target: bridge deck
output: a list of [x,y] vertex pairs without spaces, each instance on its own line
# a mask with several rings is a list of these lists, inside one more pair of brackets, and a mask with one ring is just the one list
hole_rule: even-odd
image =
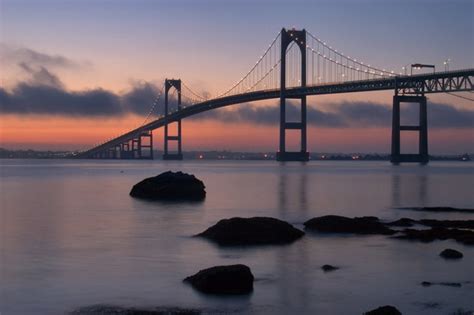
[[[474,69],[466,69],[454,71],[440,72],[429,74],[423,74],[408,76],[398,76],[378,79],[354,81],[330,84],[321,84],[303,87],[286,88],[286,96],[290,97],[344,93],[389,90],[394,90],[398,93],[409,94],[454,92],[467,91],[473,91]],[[167,116],[160,118],[124,134],[118,137],[84,152],[81,153],[76,157],[83,158],[91,157],[95,153],[103,151],[137,137],[144,133],[161,127],[171,122],[207,111],[235,104],[278,98],[280,97],[280,89],[273,89],[271,90],[263,90],[218,98],[205,101],[184,108],[178,112],[171,113]]]

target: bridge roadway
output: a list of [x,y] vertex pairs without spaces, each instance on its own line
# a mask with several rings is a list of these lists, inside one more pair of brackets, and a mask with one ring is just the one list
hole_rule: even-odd
[[[392,77],[368,80],[353,81],[330,84],[321,84],[303,87],[296,87],[286,88],[286,98],[303,96],[332,94],[341,93],[394,90],[396,94],[415,95],[433,93],[474,91],[474,69],[464,69],[462,70],[405,76],[396,76]],[[248,102],[279,98],[280,96],[280,89],[271,89],[245,93],[207,100],[200,103],[189,106],[137,128],[118,137],[79,154],[75,157],[82,158],[88,158],[99,152],[103,151],[137,137],[146,132],[162,127],[167,124],[181,119],[207,111],[231,105]]]

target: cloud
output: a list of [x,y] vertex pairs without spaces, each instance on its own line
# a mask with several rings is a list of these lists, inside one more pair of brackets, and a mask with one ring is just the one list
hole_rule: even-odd
[[[42,68],[39,72],[32,73],[35,78],[32,82],[22,82],[9,91],[0,87],[0,114],[35,114],[92,117],[115,116],[121,116],[128,114],[147,115],[159,92],[156,86],[148,82],[135,83],[129,90],[119,94],[101,89],[97,89],[81,91],[68,91],[64,89],[59,79],[46,68]],[[307,114],[307,120],[310,125],[333,128],[356,127],[360,128],[369,127],[389,127],[391,123],[391,107],[383,104],[368,102],[342,102],[325,105],[331,111],[323,111],[308,103]],[[279,121],[279,107],[275,101],[275,105],[257,106],[253,104],[241,104],[231,107],[206,112],[189,118],[195,120],[200,119],[230,122],[245,122],[260,125],[276,125]],[[447,104],[428,102],[428,109],[429,126],[435,128],[472,128],[474,124],[474,110],[460,109]],[[287,106],[287,115],[296,121],[299,113],[299,105],[290,102]],[[412,118],[417,117],[418,106],[409,106],[401,112],[404,117]],[[153,112],[155,116],[163,113],[164,104],[162,97],[155,107]],[[42,83],[31,83],[38,81]]]
[[18,64],[23,63],[28,65],[31,67],[48,67],[46,68],[54,67],[71,68],[75,68],[80,66],[80,64],[70,59],[63,56],[57,55],[51,55],[33,50],[28,48],[20,47],[12,47],[4,43],[0,43],[0,60],[5,64],[9,63]]
[[[205,113],[192,117],[192,119],[210,119],[228,122],[246,122],[261,125],[275,125],[279,123],[280,111],[279,107],[276,103],[272,106],[258,106],[251,104],[240,104],[236,109],[222,109],[205,112]],[[346,125],[336,113],[320,111],[314,107],[307,107],[307,120],[309,124],[333,127],[342,127]],[[286,105],[286,114],[288,118],[288,121],[298,121],[300,111],[299,106],[291,102]]]
[[51,115],[74,116],[87,116],[91,117],[109,115],[119,115],[123,113],[123,109],[119,97],[113,93],[100,89],[89,90],[77,92],[69,92],[57,87],[44,85],[32,85],[25,83],[18,84],[11,92],[0,89],[0,113],[17,114],[40,114]]
[[[105,117],[122,116],[127,114],[148,115],[152,106],[156,100],[159,90],[157,86],[149,82],[140,81],[132,83],[129,89],[121,93],[116,93],[102,89],[96,89],[80,91],[67,91],[60,79],[50,68],[57,67],[67,67],[74,66],[73,62],[63,56],[52,56],[24,48],[20,48],[15,51],[20,54],[18,66],[28,75],[28,79],[18,83],[12,88],[8,90],[0,86],[0,114],[35,114],[92,117]],[[342,102],[340,103],[326,104],[327,111],[320,110],[321,106],[312,106],[309,102],[307,110],[307,120],[310,125],[333,128],[362,127],[389,127],[391,123],[391,108],[387,105],[369,102]],[[276,101],[273,106],[258,106],[251,104],[240,104],[236,106],[206,112],[189,118],[191,119],[203,119],[230,122],[246,122],[258,125],[278,125],[280,112]],[[472,128],[474,124],[474,110],[460,109],[447,104],[429,102],[428,109],[429,126],[436,128]],[[288,102],[286,113],[290,120],[297,121],[300,110],[296,103]],[[412,119],[418,116],[418,106],[409,106],[403,110],[402,115]],[[164,101],[162,97],[153,108],[154,117],[163,113],[164,109]],[[0,44],[3,53],[12,49]]]
[[[334,128],[355,127],[359,128],[372,127],[391,127],[391,107],[383,104],[368,102],[342,102],[338,103],[328,104],[327,108],[331,108],[331,111],[321,111],[309,104],[307,108],[307,118],[308,124],[316,126]],[[246,122],[264,125],[275,125],[279,123],[279,107],[276,103],[274,106],[257,106],[250,104],[241,104],[235,109],[222,109],[206,112],[200,115],[192,117],[195,119],[203,118],[229,122]],[[438,128],[472,128],[474,125],[474,110],[459,109],[447,104],[435,103],[429,102],[428,107],[428,119],[429,127]],[[410,106],[403,110],[402,115],[406,118],[413,120],[418,116],[418,106]],[[299,105],[290,102],[287,106],[287,116],[296,117],[299,112]]]
[[[132,84],[132,88],[121,96],[122,101],[125,110],[132,112],[136,114],[146,115],[149,113],[151,106],[157,98],[160,92],[158,88],[154,85],[148,82],[136,82]],[[163,104],[164,104],[162,99],[158,104],[158,108],[154,109],[158,109],[160,114],[163,112]]]
[[428,120],[429,126],[440,128],[474,128],[474,110],[458,109],[450,105],[434,103],[430,103],[428,109]]
[[[390,106],[369,102],[343,102],[334,105],[334,112],[339,118],[343,120],[345,125],[359,127],[382,127],[391,126],[392,110]],[[460,109],[448,104],[436,103],[428,101],[428,123],[429,127],[440,128],[472,128],[474,125],[474,110]],[[402,108],[401,116],[409,121],[416,121],[419,114],[419,107],[415,105]]]
[[33,69],[29,64],[22,62],[18,64],[20,68],[24,70],[28,74],[29,74],[31,78],[30,80],[31,84],[35,85],[44,86],[49,86],[59,88],[63,88],[63,85],[60,79],[56,75],[52,73],[43,66],[41,66],[37,69]]

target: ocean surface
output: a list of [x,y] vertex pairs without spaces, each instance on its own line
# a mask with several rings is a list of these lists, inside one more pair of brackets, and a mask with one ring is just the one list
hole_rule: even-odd
[[[474,310],[474,248],[451,241],[424,243],[397,240],[384,236],[325,235],[311,233],[290,245],[241,248],[221,248],[203,239],[191,237],[222,219],[232,217],[270,216],[285,220],[302,229],[305,221],[315,216],[337,214],[351,217],[369,215],[388,220],[404,217],[421,218],[474,219],[474,214],[418,212],[396,208],[414,206],[446,206],[474,208],[474,162],[433,162],[426,166],[414,165],[393,166],[386,162],[342,162],[320,161],[282,164],[271,161],[99,161],[65,160],[0,160],[0,206],[0,315],[21,314],[64,314],[79,307],[97,304],[145,307],[150,306],[172,306],[242,314],[359,314],[382,305],[394,305],[404,314],[450,314],[458,310]],[[138,181],[168,170],[193,173],[205,183],[208,197],[202,203],[175,203],[149,202],[131,198],[128,191]],[[181,280],[205,267],[236,263],[248,264],[256,278],[252,295],[238,297],[219,297],[202,295]],[[462,251],[465,257],[459,261],[446,261],[437,255],[448,246]],[[442,282],[466,282],[460,287],[437,286],[423,287],[421,281]],[[320,268],[324,263],[340,266],[339,270],[325,274]]]

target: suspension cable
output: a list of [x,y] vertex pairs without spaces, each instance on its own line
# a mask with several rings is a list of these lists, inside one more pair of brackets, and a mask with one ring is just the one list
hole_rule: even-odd
[[224,96],[228,94],[241,83],[246,79],[249,77],[249,76],[253,71],[260,63],[263,59],[268,53],[276,42],[277,42],[277,39],[281,36],[281,32],[278,32],[277,36],[274,39],[266,50],[256,63],[243,77],[227,90],[224,92],[216,96],[215,98],[218,98]]
[[470,101],[474,102],[474,99],[460,95],[455,94],[450,92],[446,92],[446,94],[460,98]]
[[182,81],[181,83],[184,88],[186,89],[193,95],[199,99],[203,100],[203,101],[208,99],[203,96],[199,95],[198,93],[193,90]]
[[[350,60],[351,62],[360,66],[371,70],[375,72],[374,74],[378,75],[379,72],[381,76],[387,75],[388,76],[395,76],[394,71],[387,71],[384,69],[379,69],[369,65],[364,64],[364,63],[357,60],[340,52],[328,45],[323,41],[308,31],[305,32],[309,35],[309,36],[335,54],[348,61]],[[353,66],[349,67],[348,65],[345,65],[345,67],[353,69]],[[314,49],[311,49],[312,47],[310,48],[314,54],[315,53]],[[319,48],[317,52],[319,56]],[[323,57],[326,58],[327,60],[327,57]]]

